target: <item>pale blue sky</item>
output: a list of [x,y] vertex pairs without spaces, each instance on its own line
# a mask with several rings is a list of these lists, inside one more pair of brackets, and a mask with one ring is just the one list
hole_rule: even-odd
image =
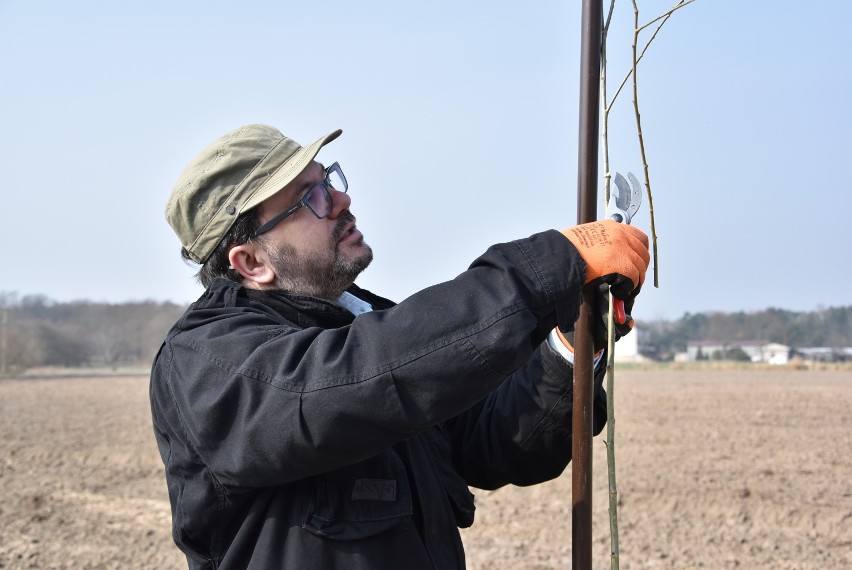
[[[452,278],[490,244],[576,223],[580,2],[429,2],[410,7],[398,2],[151,1],[142,3],[0,0],[0,159],[4,213],[0,231],[5,257],[0,293],[43,294],[54,300],[124,301],[150,299],[189,302],[201,293],[162,214],[170,189],[186,163],[210,140],[244,123],[268,123],[304,144],[338,127],[345,133],[319,156],[325,162],[340,161],[350,181],[353,211],[377,258],[359,283],[396,301],[430,284]],[[785,309],[800,310],[852,304],[852,232],[848,164],[852,141],[852,50],[848,42],[852,3],[836,0],[823,2],[699,0],[677,13],[659,35],[640,67],[640,100],[652,180],[659,245],[660,288],[646,287],[635,307],[636,318],[679,318],[685,311]],[[613,169],[642,174],[629,95],[624,93],[611,120]],[[631,39],[631,3],[620,0],[610,41],[612,82],[626,71]],[[640,1],[644,21],[675,2]],[[644,206],[634,223],[648,231],[648,209]]]

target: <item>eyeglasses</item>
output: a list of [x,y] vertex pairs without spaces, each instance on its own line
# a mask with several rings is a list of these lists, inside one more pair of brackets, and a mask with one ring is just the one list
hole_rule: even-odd
[[333,206],[329,188],[345,193],[348,189],[348,184],[339,163],[335,162],[324,170],[324,180],[312,186],[297,203],[262,225],[255,231],[254,235],[258,236],[271,230],[284,219],[298,211],[301,207],[306,207],[319,219],[323,219],[331,213]]

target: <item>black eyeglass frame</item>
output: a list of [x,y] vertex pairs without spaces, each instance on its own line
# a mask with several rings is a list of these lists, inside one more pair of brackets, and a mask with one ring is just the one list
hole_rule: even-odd
[[[318,219],[322,219],[328,216],[331,212],[333,206],[329,188],[332,188],[343,193],[348,193],[348,183],[338,162],[334,162],[324,170],[324,179],[310,188],[298,202],[280,214],[274,217],[259,227],[254,233],[255,237],[272,230],[279,223],[303,207],[307,207]],[[324,192],[327,205],[327,212],[323,215],[321,215],[313,209],[309,203],[309,199],[314,191],[322,190]],[[344,187],[340,189],[331,185],[329,178],[331,173],[336,173],[340,178]]]

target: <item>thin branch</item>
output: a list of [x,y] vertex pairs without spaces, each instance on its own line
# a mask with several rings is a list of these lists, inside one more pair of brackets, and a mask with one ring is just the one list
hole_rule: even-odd
[[[683,7],[695,1],[696,0],[681,0],[679,3],[662,15],[640,27],[635,28],[634,32],[637,37],[639,33],[653,23],[662,20],[644,46],[641,53],[635,61],[637,63],[642,60],[649,47],[663,26],[674,12]],[[633,68],[632,66],[623,79],[611,101],[607,104],[604,98],[604,104],[605,113],[612,106],[629,79],[630,79],[633,73]]]
[[667,19],[677,10],[695,1],[696,0],[681,0],[680,2],[665,13],[650,21],[641,26],[638,30],[640,32],[655,22],[663,18]]
[[[604,205],[609,202],[611,187],[611,175],[609,158],[608,137],[608,129],[609,109],[604,103],[601,139],[602,139],[604,166]],[[601,71],[600,75],[601,91],[601,100],[605,103],[607,90],[607,54],[606,50],[609,27],[615,5],[615,0],[611,0],[609,11],[602,29],[601,48]]]
[[606,370],[607,414],[607,438],[606,443],[609,499],[608,504],[610,527],[611,570],[618,570],[620,562],[617,505],[616,461],[615,456],[615,423],[614,402],[615,398],[614,389],[614,354],[615,350],[613,296],[608,294],[609,311],[607,317],[608,334],[607,339],[607,366]]
[[632,0],[634,11],[634,20],[635,28],[632,45],[633,55],[633,95],[634,111],[645,180],[646,190],[648,196],[651,231],[651,236],[653,260],[654,286],[659,288],[658,255],[657,242],[652,191],[650,181],[649,168],[645,148],[638,99],[638,90],[637,67],[638,63],[637,54],[637,50],[638,38],[640,30],[638,23],[639,12],[636,0]]
[[[604,160],[605,203],[609,202],[611,177],[608,142],[608,122],[611,108],[629,78],[633,77],[633,104],[649,206],[654,266],[654,285],[658,288],[657,245],[654,211],[649,172],[639,109],[638,96],[637,66],[662,27],[676,10],[695,1],[693,0],[682,0],[670,10],[640,27],[638,23],[639,11],[636,0],[632,0],[634,12],[634,30],[632,46],[632,67],[616,92],[611,102],[607,105],[607,64],[606,51],[608,32],[614,10],[615,0],[611,0],[609,11],[601,29],[601,98],[603,105],[602,139]],[[609,492],[609,516],[611,536],[611,570],[618,570],[620,561],[617,510],[618,500],[615,459],[614,366],[615,332],[613,301],[612,295],[608,295],[609,307],[607,318],[608,336],[607,340],[608,356],[606,372],[607,382],[607,437],[606,443]],[[659,25],[644,46],[640,55],[637,51],[638,37],[642,30],[659,21]]]
[[604,46],[606,37],[608,33],[609,28],[614,10],[615,4],[615,0],[611,0],[609,11],[604,21],[602,39],[602,46]]

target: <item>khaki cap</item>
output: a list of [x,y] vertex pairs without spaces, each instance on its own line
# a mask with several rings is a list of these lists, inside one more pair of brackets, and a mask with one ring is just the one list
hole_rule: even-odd
[[192,259],[203,264],[227,233],[240,214],[256,206],[286,186],[306,168],[324,145],[334,140],[343,132],[339,129],[303,147],[274,128],[266,125],[246,125],[223,135],[204,149],[184,170],[172,191],[165,212],[166,218]]

